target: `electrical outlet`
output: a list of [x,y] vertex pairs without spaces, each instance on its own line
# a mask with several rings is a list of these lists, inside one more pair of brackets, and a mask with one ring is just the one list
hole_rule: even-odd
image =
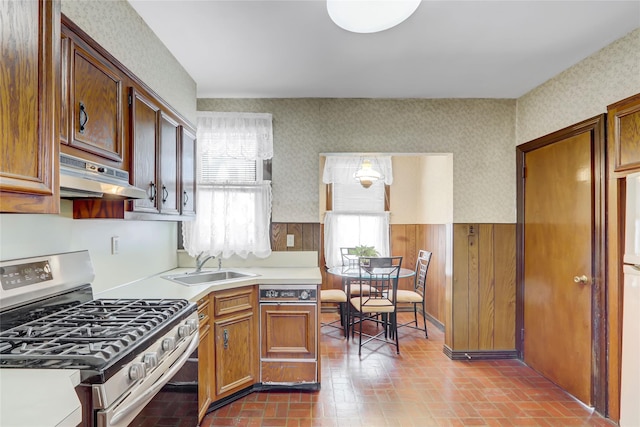
[[294,235],[290,234],[287,234],[287,247],[293,247],[294,245]]
[[112,236],[111,241],[111,254],[114,255],[119,253],[119,236]]

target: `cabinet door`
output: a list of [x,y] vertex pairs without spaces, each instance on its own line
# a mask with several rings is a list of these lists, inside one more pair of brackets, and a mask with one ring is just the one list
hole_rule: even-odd
[[257,362],[255,341],[256,337],[256,317],[252,311],[244,314],[214,321],[215,343],[215,390],[216,398],[222,397],[250,386],[257,382]]
[[122,162],[123,158],[122,102],[123,78],[102,58],[72,41],[71,46],[71,59],[72,79],[70,87],[70,104],[69,109],[71,125],[71,138],[68,145],[114,161]]
[[178,167],[180,128],[177,122],[161,112],[160,117],[160,184],[159,194],[160,200],[160,212],[164,214],[180,214],[179,201],[180,197],[179,193],[178,180],[179,176]]
[[260,308],[261,314],[261,359],[316,359],[316,332],[317,328],[316,317],[316,305],[280,304],[262,304]]
[[634,96],[613,104],[608,107],[608,124],[610,139],[612,136],[615,149],[615,171],[634,170],[640,168],[640,94]]
[[162,194],[158,186],[158,175],[156,159],[158,152],[158,127],[160,110],[157,106],[144,96],[132,88],[130,102],[132,140],[131,144],[132,154],[131,177],[133,185],[146,190],[149,197],[144,199],[137,199],[133,201],[133,210],[138,212],[159,213],[158,196]]
[[196,155],[196,139],[195,134],[181,126],[181,129],[181,188],[181,211],[182,215],[189,216],[195,215],[196,211],[195,198],[196,200],[196,165],[195,161]]
[[0,63],[0,153],[0,212],[55,213],[59,212],[58,183],[58,120],[60,64],[60,1],[22,1],[0,0],[0,54],[2,59]]

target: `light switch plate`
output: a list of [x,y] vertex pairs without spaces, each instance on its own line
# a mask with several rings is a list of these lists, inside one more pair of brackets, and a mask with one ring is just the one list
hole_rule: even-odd
[[290,234],[287,234],[287,247],[293,247],[294,245],[294,235]]

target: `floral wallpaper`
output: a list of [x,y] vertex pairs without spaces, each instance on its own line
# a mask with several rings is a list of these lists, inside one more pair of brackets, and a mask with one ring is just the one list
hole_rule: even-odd
[[237,111],[270,112],[273,116],[274,147],[273,170],[273,220],[277,222],[318,222],[318,165],[320,153],[337,152],[439,153],[453,153],[454,185],[454,222],[515,222],[515,157],[513,143],[515,136],[515,100],[478,99],[470,100],[440,99],[409,99],[399,100],[377,99],[198,99],[198,111]]
[[640,29],[636,29],[624,37],[616,41],[524,95],[517,100],[517,130],[516,145],[529,141],[606,112],[608,105],[640,92]]

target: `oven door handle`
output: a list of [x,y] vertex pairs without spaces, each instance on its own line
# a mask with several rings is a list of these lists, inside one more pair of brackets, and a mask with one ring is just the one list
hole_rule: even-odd
[[155,395],[177,372],[182,367],[193,352],[197,348],[199,341],[198,331],[192,336],[192,340],[184,354],[171,366],[171,368],[141,395],[131,402],[125,407],[114,414],[109,423],[109,425],[116,425],[121,419],[140,407],[141,403]]

